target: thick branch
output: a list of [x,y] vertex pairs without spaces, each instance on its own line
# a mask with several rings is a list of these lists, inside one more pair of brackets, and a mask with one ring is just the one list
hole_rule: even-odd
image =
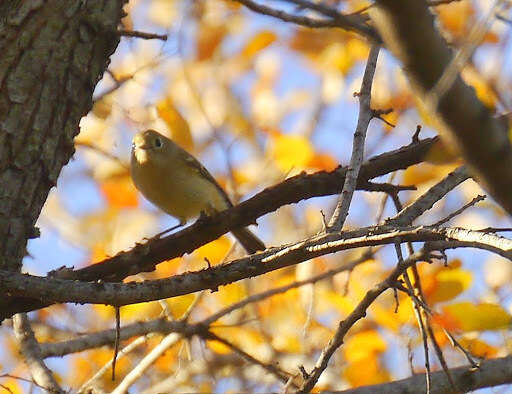
[[493,117],[491,111],[477,97],[473,88],[465,84],[459,74],[442,96],[429,99],[430,94],[451,63],[453,55],[446,43],[434,26],[434,19],[425,0],[377,0],[378,7],[371,8],[370,14],[383,38],[386,45],[402,63],[405,71],[413,87],[426,102],[429,110],[436,115],[440,129],[450,143],[460,151],[473,172],[489,192],[502,206],[508,213],[512,213],[512,149],[508,139],[507,128],[503,122]]
[[496,235],[458,228],[413,227],[399,228],[384,226],[378,226],[349,232],[322,234],[291,245],[272,248],[264,252],[242,258],[227,264],[212,267],[203,270],[174,276],[170,278],[127,284],[118,283],[86,282],[40,277],[0,271],[0,280],[7,294],[44,299],[46,303],[40,303],[41,307],[53,302],[97,303],[118,306],[173,297],[207,289],[215,290],[219,287],[242,279],[253,277],[275,270],[309,260],[316,257],[347,249],[406,242],[436,242],[444,248],[449,248],[452,241],[459,247],[474,247],[493,252],[512,260],[512,241]]

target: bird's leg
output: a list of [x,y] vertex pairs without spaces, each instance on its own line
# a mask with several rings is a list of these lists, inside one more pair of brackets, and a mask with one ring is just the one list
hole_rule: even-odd
[[161,232],[154,236],[156,237],[153,238],[162,238],[162,236],[171,232],[177,228],[184,226],[186,223],[187,222],[183,220],[179,220],[181,221],[176,225]]

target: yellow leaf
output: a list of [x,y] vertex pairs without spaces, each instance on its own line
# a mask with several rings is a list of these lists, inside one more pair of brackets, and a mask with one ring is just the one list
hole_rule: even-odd
[[443,312],[460,330],[465,332],[470,331],[496,330],[508,328],[511,322],[511,317],[501,305],[487,303],[475,304],[468,302],[462,302],[443,307]]
[[184,149],[188,150],[192,150],[194,145],[189,125],[185,118],[181,114],[174,104],[173,100],[171,98],[167,98],[157,103],[157,110],[158,114],[166,124],[168,126],[171,133],[171,139]]
[[376,330],[367,330],[355,334],[348,338],[343,348],[344,355],[347,361],[351,363],[354,362],[359,362],[372,355],[376,356],[380,353],[384,352],[387,348],[387,344]]
[[255,35],[249,40],[241,51],[241,55],[245,58],[251,58],[257,53],[264,49],[273,43],[277,38],[276,34],[271,31],[264,30],[259,32]]
[[18,380],[10,377],[6,378],[0,379],[0,389],[2,389],[4,393],[20,394],[24,393],[24,391]]
[[368,56],[369,48],[367,42],[355,37],[347,40],[346,45],[347,50],[355,60],[366,60]]
[[432,303],[441,302],[453,299],[468,288],[472,281],[472,275],[470,272],[460,269],[456,269],[444,268],[437,273],[431,282],[432,284],[430,289],[424,289],[428,303]]
[[401,297],[398,310],[395,314],[395,303],[387,307],[384,307],[378,303],[374,303],[370,308],[371,314],[375,321],[378,325],[389,329],[395,332],[398,332],[404,323],[411,322],[414,315],[412,305],[410,298]]
[[444,143],[442,139],[438,139],[432,146],[428,151],[425,156],[425,161],[432,164],[447,164],[456,162],[460,157],[456,151],[455,147]]
[[174,370],[174,366],[179,362],[178,357],[179,359],[180,346],[172,346],[166,350],[164,354],[160,355],[156,361],[155,360],[154,366],[161,372],[169,372]]
[[319,59],[322,64],[329,69],[334,69],[345,75],[350,71],[356,60],[350,50],[345,44],[340,42],[334,42],[327,47],[322,53],[320,59]]
[[462,338],[458,340],[459,344],[473,355],[477,357],[483,358],[487,358],[494,357],[498,352],[496,348],[477,338]]
[[473,68],[465,68],[462,72],[462,76],[465,82],[473,87],[478,98],[482,103],[492,110],[496,108],[497,97],[492,88],[486,80]]
[[231,353],[231,349],[229,347],[222,343],[218,341],[212,340],[208,340],[206,343],[208,347],[209,348],[214,352],[220,354],[227,354]]
[[225,257],[227,253],[231,246],[231,242],[228,237],[223,236],[197,249],[194,253],[198,258],[203,260],[206,259],[213,265],[220,263]]
[[140,320],[142,316],[145,318],[154,318],[158,316],[162,311],[162,309],[158,302],[146,302],[142,303],[132,304],[121,307],[120,311],[121,319],[124,320]]
[[274,136],[270,150],[270,155],[275,161],[278,168],[284,172],[288,172],[292,169],[302,169],[311,161],[314,155],[314,150],[309,140],[303,136],[297,135],[292,135],[276,134]]
[[352,312],[356,304],[346,296],[343,296],[336,292],[332,291],[328,291],[324,296],[326,301],[333,305],[342,315],[346,315]]
[[419,185],[436,182],[437,181],[448,174],[448,173],[454,169],[453,165],[434,165],[427,163],[422,163],[422,164],[410,167],[405,170],[403,176],[403,183],[407,185]]
[[233,283],[226,286],[222,286],[216,294],[217,298],[219,299],[223,306],[229,305],[237,302],[246,297],[247,293],[245,287],[241,284],[237,283]]
[[[146,302],[142,303],[128,305],[121,307],[120,312],[121,320],[138,320],[142,316],[149,318],[158,316],[162,310],[158,303],[154,302]],[[110,320],[114,319],[115,313],[114,307],[105,305],[95,304],[91,307],[93,307],[98,316],[105,320]]]
[[273,341],[272,339],[272,344],[275,349],[280,352],[293,353],[300,353],[303,349],[302,343],[296,335],[290,335],[290,333],[280,333],[280,335],[274,336]]
[[[251,354],[257,357],[259,356],[258,347],[266,341],[265,339],[259,331],[248,327],[222,326],[217,327],[213,326],[210,330],[220,337],[226,339],[230,342],[244,349],[250,349]],[[210,348],[218,353],[225,354],[231,352],[229,348],[221,343],[214,341],[206,342]]]
[[186,295],[174,297],[166,300],[172,315],[176,319],[181,318],[195,300],[197,295],[193,294],[186,294]]

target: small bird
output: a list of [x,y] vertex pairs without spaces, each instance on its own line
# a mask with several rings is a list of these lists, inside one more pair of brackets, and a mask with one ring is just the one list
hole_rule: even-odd
[[[233,206],[228,196],[204,166],[191,155],[168,138],[154,130],[146,130],[136,134],[133,139],[131,157],[131,176],[136,187],[149,201],[168,214],[178,219],[181,225],[185,224],[190,218],[197,217],[203,212],[208,215],[227,209]],[[247,228],[238,228],[231,231],[248,253],[254,253],[259,250],[265,250],[265,244]]]

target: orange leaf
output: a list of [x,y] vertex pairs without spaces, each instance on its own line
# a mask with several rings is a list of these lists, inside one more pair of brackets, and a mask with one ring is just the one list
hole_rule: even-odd
[[264,30],[259,32],[250,39],[246,44],[240,54],[245,58],[251,58],[257,53],[264,49],[273,43],[277,38],[276,34],[273,31]]
[[389,381],[390,377],[388,372],[383,367],[377,358],[373,354],[356,362],[350,362],[344,370],[344,376],[350,383],[354,387],[366,385],[377,384]]
[[442,26],[456,36],[460,37],[464,36],[472,25],[474,21],[473,17],[475,12],[471,3],[465,1],[463,2],[456,2],[438,7],[436,9]]
[[458,341],[461,346],[467,350],[473,355],[477,357],[483,358],[487,358],[494,357],[497,353],[496,347],[492,346],[481,340],[477,338],[462,338],[458,340]]
[[210,59],[214,54],[216,50],[222,42],[223,39],[227,31],[225,24],[214,25],[209,23],[202,23],[199,28],[199,30],[196,45],[196,52],[197,60],[201,61]]
[[335,170],[339,166],[339,162],[329,154],[322,153],[318,153],[311,158],[307,164],[308,167],[313,168],[318,170],[331,171]]
[[367,330],[355,334],[348,338],[343,348],[344,354],[348,362],[358,362],[366,359],[370,354],[375,356],[383,352],[387,349],[387,344],[376,330]]
[[118,208],[126,208],[138,206],[138,199],[136,190],[128,174],[125,175],[112,177],[104,181],[100,185],[100,189],[110,206]]

